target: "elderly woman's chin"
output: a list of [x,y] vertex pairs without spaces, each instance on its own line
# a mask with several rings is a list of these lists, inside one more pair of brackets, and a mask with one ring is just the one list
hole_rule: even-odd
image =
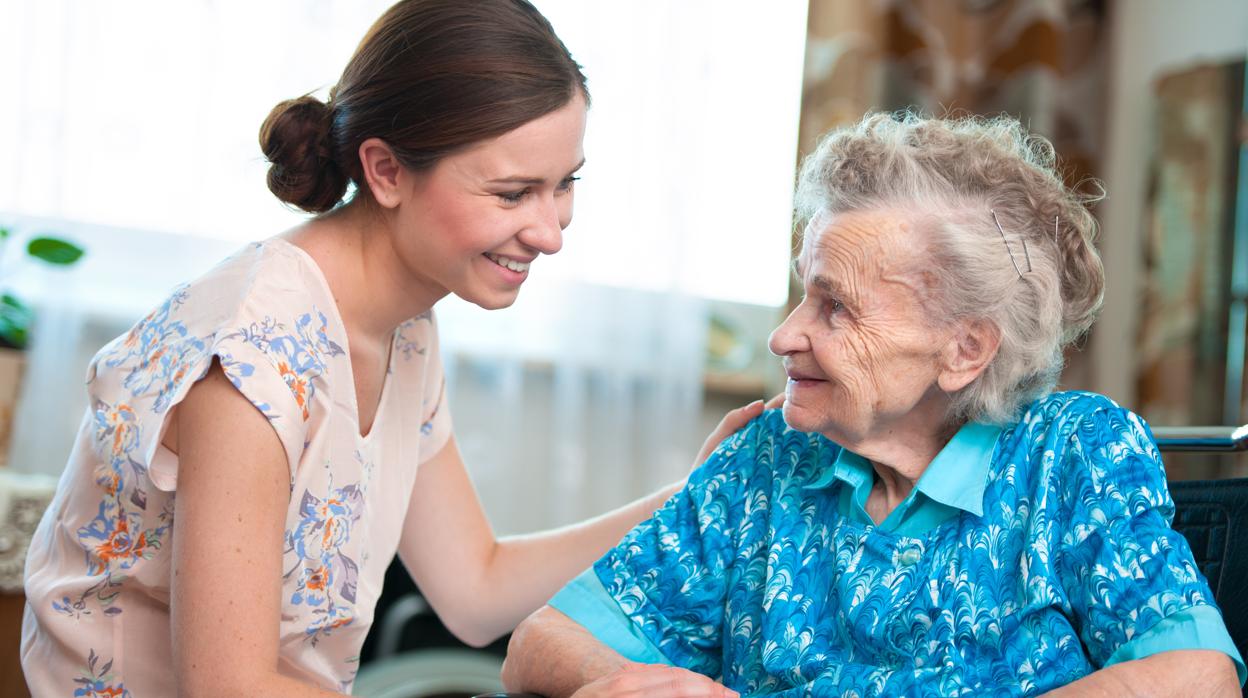
[[[843,404],[829,396],[810,396],[811,389],[802,389],[794,390],[791,384],[786,390],[783,408],[783,419],[789,427],[798,431],[823,434],[834,441],[840,441],[845,433],[852,430],[850,415],[843,414],[844,409]],[[821,392],[830,392],[831,385],[820,385]]]

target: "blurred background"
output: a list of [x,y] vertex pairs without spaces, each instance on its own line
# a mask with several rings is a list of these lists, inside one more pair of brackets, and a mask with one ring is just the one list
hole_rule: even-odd
[[[1103,317],[1069,359],[1062,388],[1096,390],[1139,412],[1155,426],[1241,424],[1245,421],[1244,352],[1248,291],[1248,204],[1244,71],[1248,48],[1248,3],[1240,0],[784,0],[762,4],[733,0],[536,0],[588,75],[593,99],[575,218],[560,254],[540,260],[514,308],[488,313],[451,298],[438,305],[457,438],[497,531],[508,534],[567,523],[621,504],[683,474],[704,437],[727,409],[780,391],[783,377],[765,339],[794,298],[789,276],[794,168],[820,134],[874,109],[924,108],[930,112],[1009,113],[1054,141],[1072,184],[1094,176],[1109,193],[1097,209],[1108,282]],[[85,405],[84,370],[94,352],[160,301],[175,284],[200,274],[245,242],[274,235],[302,219],[269,195],[255,135],[276,102],[312,91],[324,97],[367,28],[390,3],[376,0],[0,1],[0,228],[9,231],[0,254],[0,332],[29,324],[23,341],[0,352],[0,531],[0,664],[15,658],[23,542],[39,516],[43,494],[62,470]],[[1248,463],[1221,455],[1166,458],[1172,479],[1248,476]],[[67,241],[84,253],[49,243],[27,255],[28,242],[39,237]]]

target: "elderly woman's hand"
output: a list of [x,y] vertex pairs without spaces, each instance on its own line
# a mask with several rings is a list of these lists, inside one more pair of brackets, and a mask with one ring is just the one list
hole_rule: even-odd
[[737,698],[739,694],[707,677],[681,668],[661,665],[630,664],[581,688],[571,698],[626,698],[630,697],[645,698]]
[[723,440],[743,427],[751,420],[758,416],[766,409],[770,409],[783,406],[785,398],[784,393],[780,393],[767,401],[757,400],[742,407],[729,411],[723,418],[712,433],[708,436],[693,463],[692,470],[696,468],[706,461]]

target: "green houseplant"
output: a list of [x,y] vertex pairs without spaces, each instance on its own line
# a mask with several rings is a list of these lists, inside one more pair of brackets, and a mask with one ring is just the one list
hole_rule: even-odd
[[[22,301],[10,292],[6,291],[0,294],[0,347],[20,350],[25,349],[29,340],[29,329],[34,316],[31,309]],[[26,244],[26,253],[31,257],[56,266],[68,266],[77,262],[85,252],[81,248],[67,241],[53,237],[40,236],[32,239]],[[11,233],[9,229],[0,227],[0,262],[7,250]]]
[[[13,421],[26,364],[26,350],[34,314],[28,305],[6,288],[0,294],[0,466],[7,465]],[[26,244],[25,251],[28,256],[49,264],[62,267],[74,264],[83,256],[83,249],[69,242],[55,237],[39,236],[33,238]],[[11,231],[0,226],[0,263],[11,242]],[[6,281],[0,275],[0,282]]]

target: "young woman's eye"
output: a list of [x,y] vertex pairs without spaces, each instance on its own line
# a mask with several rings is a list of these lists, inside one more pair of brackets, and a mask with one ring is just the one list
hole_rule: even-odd
[[580,180],[580,177],[574,176],[569,176],[561,181],[558,186],[559,191],[568,191],[572,189],[575,182]]
[[495,194],[499,199],[505,203],[511,205],[519,204],[530,191],[527,187],[521,190],[513,192],[506,192]]

